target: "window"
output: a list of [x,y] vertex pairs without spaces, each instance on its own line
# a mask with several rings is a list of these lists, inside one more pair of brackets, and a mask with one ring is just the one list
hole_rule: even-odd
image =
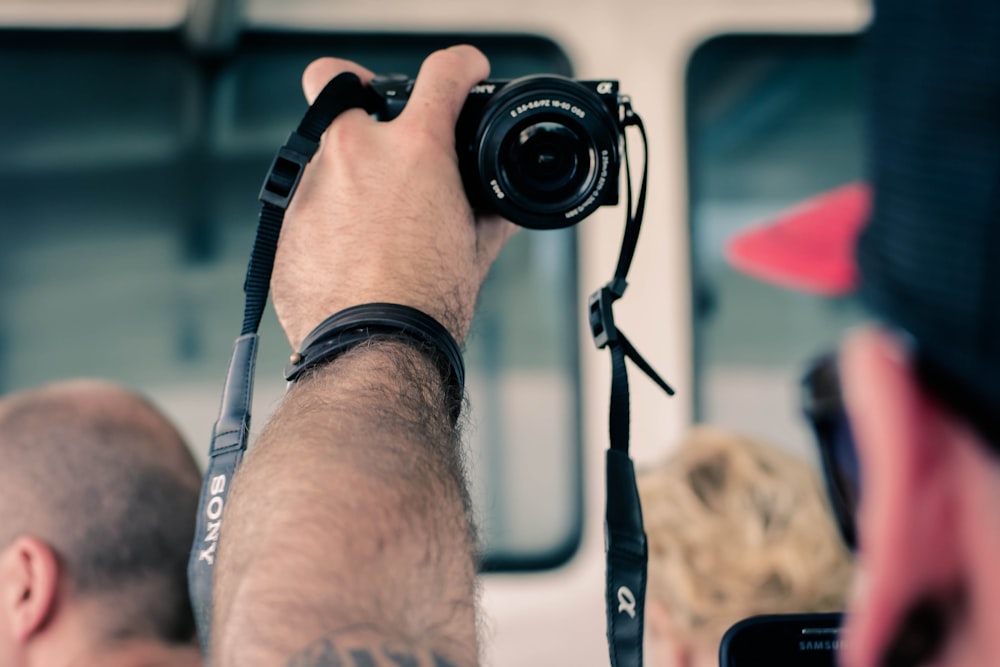
[[[185,50],[179,33],[151,31],[6,30],[0,40],[0,80],[4,81],[4,101],[0,108],[0,234],[0,391],[10,391],[61,378],[85,375],[111,378],[144,391],[173,417],[204,461],[233,339],[238,335],[242,314],[242,282],[257,219],[257,192],[272,157],[306,109],[299,86],[302,68],[316,56],[333,54],[357,60],[377,71],[415,74],[421,59],[433,49],[460,41],[476,42],[491,58],[497,79],[538,72],[571,73],[567,57],[551,41],[529,36],[374,35],[247,31],[232,56],[199,59]],[[555,565],[573,553],[581,526],[575,231],[517,234],[483,291],[482,308],[468,340],[469,388],[475,408],[470,432],[474,498],[486,550],[487,569],[531,568]],[[288,356],[287,344],[271,311],[262,323],[253,426],[259,428],[285,389],[280,372]]]
[[697,419],[754,434],[812,457],[811,438],[798,414],[798,379],[808,359],[833,346],[847,327],[861,320],[862,311],[854,298],[828,299],[800,294],[758,282],[732,270],[722,257],[726,240],[750,224],[760,222],[812,196],[863,177],[862,126],[862,87],[858,39],[853,36],[725,36],[706,42],[690,60],[687,87],[694,320],[696,348]]

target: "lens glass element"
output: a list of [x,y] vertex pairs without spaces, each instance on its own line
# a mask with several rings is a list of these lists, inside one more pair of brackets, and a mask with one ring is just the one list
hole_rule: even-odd
[[501,177],[513,193],[546,207],[550,206],[557,207],[576,196],[590,185],[595,169],[594,152],[589,141],[583,138],[574,128],[562,123],[546,120],[533,123],[509,134],[501,153],[508,158],[500,161],[502,173]]
[[540,229],[557,229],[575,224],[601,206],[618,203],[618,179],[621,136],[618,116],[620,109],[613,82],[580,82],[556,76],[536,75],[500,84],[499,89],[486,100],[470,95],[475,104],[467,103],[456,129],[460,166],[473,206],[493,211],[522,226]]

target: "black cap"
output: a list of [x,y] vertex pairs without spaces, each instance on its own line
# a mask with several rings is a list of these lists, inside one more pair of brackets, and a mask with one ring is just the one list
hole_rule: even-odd
[[863,299],[878,316],[912,335],[927,374],[928,390],[975,418],[997,421],[1000,414],[1000,3],[995,0],[883,0],[876,3],[876,16],[867,36],[870,79],[870,181],[874,194],[873,211],[856,247]]

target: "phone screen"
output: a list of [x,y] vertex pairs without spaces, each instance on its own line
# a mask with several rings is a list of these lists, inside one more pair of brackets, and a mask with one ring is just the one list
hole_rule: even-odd
[[836,667],[836,652],[840,645],[839,629],[842,619],[842,613],[823,614],[799,614],[758,616],[741,621],[730,628],[723,637],[720,648],[720,667]]

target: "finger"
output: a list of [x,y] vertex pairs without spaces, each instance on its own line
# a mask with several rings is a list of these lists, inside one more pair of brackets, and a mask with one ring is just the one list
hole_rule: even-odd
[[433,53],[425,59],[415,82],[412,94],[402,115],[411,121],[417,119],[441,137],[453,140],[456,122],[470,90],[477,83],[487,78],[489,74],[489,62],[483,53],[470,45],[459,45]]
[[361,80],[362,84],[366,85],[376,76],[371,71],[351,61],[337,58],[325,57],[314,61],[307,66],[303,73],[302,80],[303,89],[308,103],[312,104],[323,89],[330,81],[338,75],[345,72],[354,72]]

